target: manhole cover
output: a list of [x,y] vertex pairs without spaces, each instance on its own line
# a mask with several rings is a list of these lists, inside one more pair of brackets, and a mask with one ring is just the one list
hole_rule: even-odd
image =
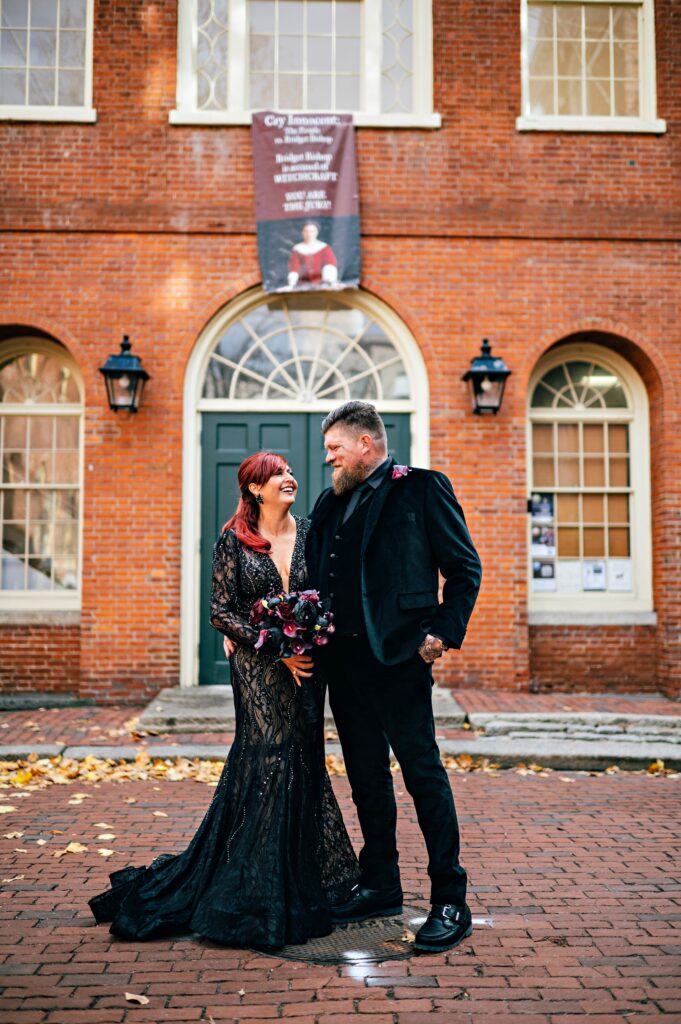
[[330,935],[310,940],[304,944],[287,946],[273,954],[278,958],[325,964],[376,962],[394,959],[403,959],[414,955],[413,936],[426,919],[427,912],[414,906],[404,906],[402,914],[387,918],[378,918],[336,927]]

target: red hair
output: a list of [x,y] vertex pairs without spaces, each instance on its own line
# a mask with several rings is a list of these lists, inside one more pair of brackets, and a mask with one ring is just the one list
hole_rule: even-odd
[[259,508],[256,498],[249,489],[249,484],[264,485],[274,474],[284,471],[288,463],[282,456],[269,452],[257,452],[245,459],[238,468],[238,483],[241,495],[236,511],[223,527],[223,532],[231,528],[240,542],[254,551],[269,552],[271,548],[270,542],[263,537],[258,530]]

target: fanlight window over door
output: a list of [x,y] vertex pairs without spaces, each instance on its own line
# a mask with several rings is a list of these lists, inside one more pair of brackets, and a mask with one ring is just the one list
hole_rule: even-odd
[[379,402],[411,399],[409,381],[403,358],[381,324],[367,312],[335,298],[320,296],[294,296],[268,300],[237,317],[222,333],[210,356],[202,391],[202,399],[256,400],[313,403],[337,403],[353,399]]

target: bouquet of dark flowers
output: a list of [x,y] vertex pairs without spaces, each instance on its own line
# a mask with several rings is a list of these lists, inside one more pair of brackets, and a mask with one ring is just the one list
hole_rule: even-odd
[[271,593],[255,602],[252,607],[250,615],[250,624],[259,629],[259,636],[254,648],[284,659],[311,651],[314,647],[326,645],[335,630],[332,612],[326,608],[317,590],[303,590],[303,591]]

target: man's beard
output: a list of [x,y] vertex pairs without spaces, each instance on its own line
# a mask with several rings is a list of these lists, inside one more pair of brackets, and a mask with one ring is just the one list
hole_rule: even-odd
[[352,469],[339,467],[332,472],[332,486],[336,496],[341,496],[351,491],[366,479],[367,475],[366,468],[361,464]]

